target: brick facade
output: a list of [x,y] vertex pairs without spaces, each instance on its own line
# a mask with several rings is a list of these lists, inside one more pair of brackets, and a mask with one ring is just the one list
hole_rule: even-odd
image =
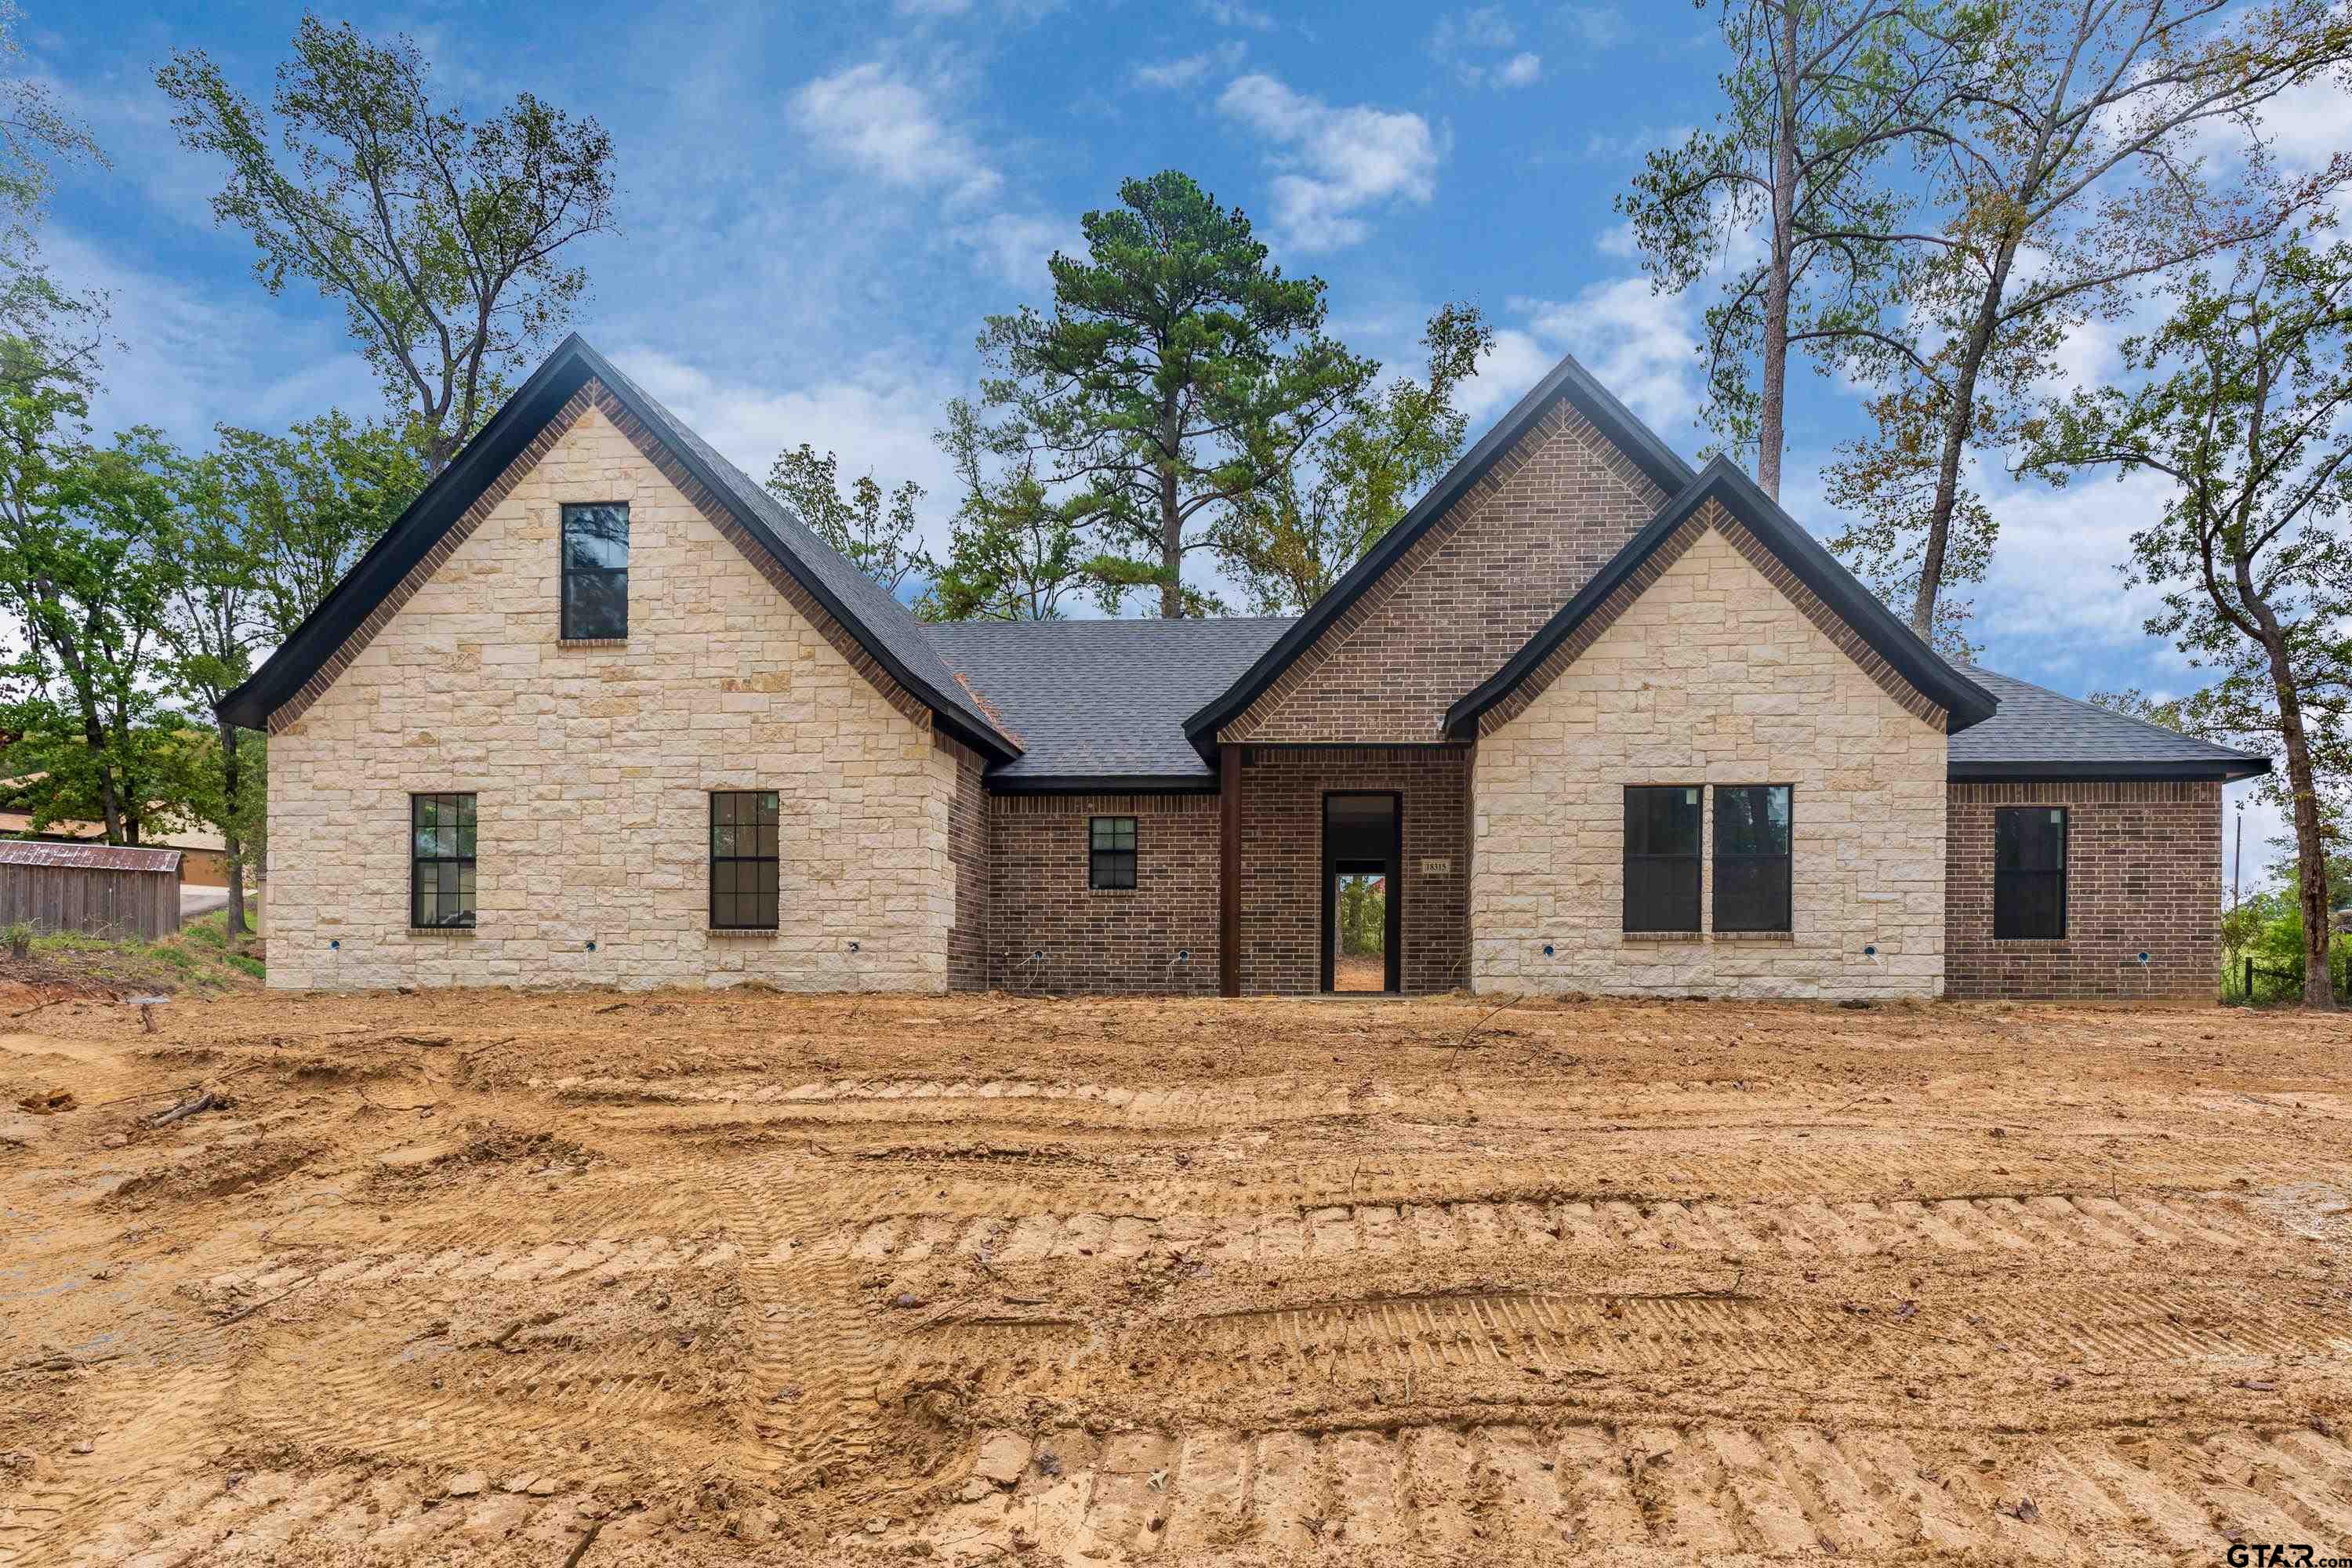
[[954,921],[948,931],[947,982],[949,990],[971,991],[989,988],[990,937],[992,894],[991,884],[991,803],[983,784],[984,758],[959,742],[934,731],[934,743],[956,766],[954,788],[948,805],[948,855],[955,884]]
[[[1779,588],[1726,531],[1699,525],[1670,563],[1516,715],[1480,738],[1475,763],[1475,848],[1470,912],[1474,988],[1483,991],[1694,994],[1811,997],[1936,996],[1944,982],[1944,860],[1947,758],[1941,710],[1916,711],[1848,654],[1846,632]],[[1701,932],[1663,940],[1623,931],[1623,788],[1632,784],[1791,785],[1792,931],[1777,938],[1711,931],[1711,799],[1703,801]]]
[[[927,712],[839,649],[838,627],[799,608],[591,391],[571,403],[328,668],[274,719],[268,788],[271,841],[269,984],[284,987],[546,984],[719,984],[752,977],[793,989],[944,989],[960,893],[950,845],[959,760],[933,743]],[[780,794],[782,931],[723,936],[709,930],[709,791],[771,788]],[[560,506],[625,500],[631,522],[629,628],[625,645],[564,645],[558,636]],[[449,790],[478,795],[479,925],[470,931],[412,931],[407,925],[409,795]]]
[[1323,797],[1329,791],[1401,791],[1402,861],[1396,896],[1401,900],[1400,984],[1406,993],[1443,992],[1465,984],[1468,952],[1469,752],[1462,747],[1377,747],[1311,748],[1251,747],[1242,765],[1241,989],[1245,994],[1307,994],[1320,988]]
[[1272,686],[1220,735],[1259,742],[1387,743],[1438,742],[1447,707],[1493,674],[1658,511],[1664,493],[1565,401],[1558,403],[1476,484],[1276,679]]
[[[2210,1001],[2219,986],[2221,839],[2221,784],[2213,782],[2071,782],[2040,784],[1952,784],[1948,786],[1947,903],[1947,994],[1955,997],[2168,998]],[[2058,941],[1996,941],[1992,936],[1994,813],[2005,805],[2068,807],[2067,935]]]
[[[1219,834],[1218,799],[1212,795],[997,795],[992,799],[990,984],[997,989],[1064,993],[1136,992],[1213,995],[1218,991]],[[1097,815],[1137,817],[1137,876],[1132,890],[1089,888],[1089,819]]]

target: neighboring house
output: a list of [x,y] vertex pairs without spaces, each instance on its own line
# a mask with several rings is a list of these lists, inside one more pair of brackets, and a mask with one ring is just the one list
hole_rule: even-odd
[[271,984],[722,984],[756,978],[786,987],[1308,994],[1328,986],[1335,874],[1384,876],[1398,989],[1818,996],[2210,996],[2218,961],[2221,784],[2267,763],[1937,656],[1729,463],[1694,471],[1570,360],[1530,393],[1305,617],[924,626],[575,336],[530,378],[223,712],[271,732]]

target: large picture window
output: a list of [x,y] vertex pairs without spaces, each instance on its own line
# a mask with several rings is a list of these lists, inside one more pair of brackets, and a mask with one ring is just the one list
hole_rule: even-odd
[[1089,888],[1096,889],[1132,889],[1137,886],[1136,874],[1137,818],[1130,816],[1090,817]]
[[1788,931],[1792,930],[1791,788],[1787,785],[1718,785],[1714,787],[1713,929],[1717,931]]
[[565,505],[562,510],[562,637],[566,640],[618,639],[627,637],[629,520],[626,504]]
[[1697,786],[1628,786],[1624,793],[1624,879],[1623,929],[1630,931],[1697,931],[1700,928],[1701,789]]
[[2066,934],[2066,878],[2068,816],[2065,807],[1999,808],[1995,815],[1994,935],[1997,940],[2058,940]]
[[468,793],[412,795],[411,856],[411,927],[420,929],[471,929],[477,924],[476,887],[476,795]]
[[716,792],[710,797],[709,921],[716,930],[773,930],[779,926],[778,795],[773,792]]

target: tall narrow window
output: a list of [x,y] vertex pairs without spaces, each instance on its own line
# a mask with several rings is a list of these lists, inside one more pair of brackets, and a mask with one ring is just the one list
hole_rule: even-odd
[[1701,791],[1697,786],[1628,786],[1624,793],[1624,879],[1623,929],[1630,931],[1697,931],[1700,928]]
[[778,795],[773,792],[717,792],[710,795],[709,921],[714,930],[771,930],[778,928],[779,852],[778,847]]
[[565,505],[562,510],[562,637],[565,639],[619,639],[627,637],[629,519],[626,504]]
[[411,855],[412,862],[411,926],[415,928],[468,929],[476,926],[476,795],[470,793],[412,795]]
[[1786,785],[1717,785],[1715,791],[1713,925],[1717,931],[1787,931],[1792,930],[1791,788]]
[[1132,889],[1137,886],[1136,874],[1137,819],[1131,816],[1102,817],[1090,818],[1089,888],[1096,889]]
[[1999,808],[1995,815],[1994,936],[2000,940],[2059,940],[2066,935],[2066,878],[2068,816],[2065,807]]

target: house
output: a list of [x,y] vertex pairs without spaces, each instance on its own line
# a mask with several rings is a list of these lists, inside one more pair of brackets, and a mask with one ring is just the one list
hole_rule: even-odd
[[564,984],[1306,994],[1329,986],[1336,877],[1384,877],[1392,989],[1779,996],[2210,996],[2216,981],[2222,782],[2264,771],[2264,758],[2206,744],[1934,654],[1731,464],[1690,468],[1572,361],[1563,361],[1304,617],[924,626],[576,336],[553,353],[222,711],[270,732],[271,984],[283,987]]

